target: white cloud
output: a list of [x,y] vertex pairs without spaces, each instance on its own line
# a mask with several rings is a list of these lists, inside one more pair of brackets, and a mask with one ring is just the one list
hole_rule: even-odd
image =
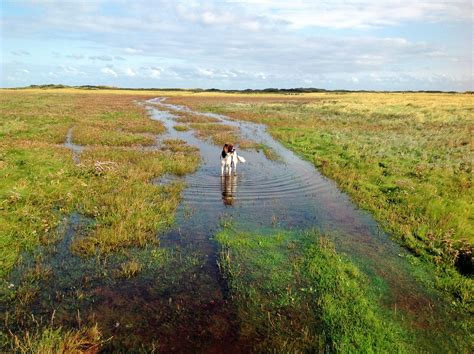
[[18,56],[29,56],[30,54],[30,52],[23,50],[17,50],[15,51],[11,51],[12,54]]
[[142,52],[142,50],[134,48],[132,48],[126,47],[128,48],[124,48],[123,51],[129,54],[137,54]]
[[67,58],[76,59],[83,59],[85,56],[81,54],[69,54],[71,55],[66,55]]
[[133,77],[137,75],[137,72],[129,67],[125,69],[124,72],[126,76]]
[[101,69],[101,72],[107,75],[113,76],[114,77],[118,77],[118,74],[112,69],[108,67],[105,67]]
[[60,67],[63,73],[67,75],[76,76],[82,76],[86,75],[86,73],[73,66],[63,65],[60,66]]
[[94,60],[108,61],[112,61],[114,59],[110,56],[108,55],[96,55],[94,56],[89,56],[89,59]]
[[197,68],[197,73],[199,76],[208,77],[214,77],[215,74],[214,73],[212,70],[203,68]]
[[257,72],[235,69],[210,68],[206,68],[198,67],[192,72],[199,77],[203,78],[212,79],[222,79],[235,81],[241,80],[252,79],[250,80],[256,79],[265,80],[268,76],[263,72]]
[[158,68],[150,68],[150,76],[155,79],[160,78],[162,72],[163,71]]
[[221,6],[225,3],[217,3],[213,4],[209,2],[204,4],[201,3],[196,6],[191,6],[187,3],[181,3],[174,7],[179,18],[187,22],[196,23],[203,26],[227,28],[237,28],[249,31],[258,31],[265,27],[271,26],[272,22],[267,18],[263,16],[256,16],[253,11],[235,6],[236,3],[227,3],[226,6]]
[[290,1],[278,0],[274,1],[242,0],[248,7],[252,6],[258,13],[266,13],[268,17],[288,21],[294,28],[299,28],[315,26],[329,28],[362,28],[386,26],[391,26],[406,22],[420,21],[431,22],[440,22],[448,20],[469,20],[473,19],[472,6],[471,0],[453,0],[449,1],[443,0],[416,1],[410,0],[342,0],[320,1]]
[[[439,83],[437,74],[455,78],[464,77],[472,78],[472,40],[469,36],[472,17],[470,0],[321,0],[315,1],[287,0],[210,0],[196,1],[135,0],[131,2],[93,1],[23,0],[11,6],[28,11],[2,14],[1,28],[8,40],[15,45],[5,49],[5,75],[17,76],[23,67],[29,68],[31,81],[40,73],[56,72],[64,81],[94,83],[96,72],[119,78],[118,84],[154,85],[159,78],[159,84],[218,87],[222,85],[241,87],[261,85],[278,87],[301,86],[307,83],[315,86],[333,82],[361,86],[373,83],[390,85],[398,77],[412,78],[416,82],[423,80]],[[68,52],[81,54],[58,54],[51,64],[51,52],[44,54],[39,50],[23,44],[37,41],[42,48],[62,49],[59,43],[69,43]],[[445,35],[436,37],[429,33],[428,23],[445,23],[450,29]],[[424,77],[402,76],[409,72],[423,72],[427,73]],[[20,54],[19,48],[27,48],[35,55]],[[59,71],[56,66],[57,61],[65,64]],[[113,4],[114,12],[107,11]]]

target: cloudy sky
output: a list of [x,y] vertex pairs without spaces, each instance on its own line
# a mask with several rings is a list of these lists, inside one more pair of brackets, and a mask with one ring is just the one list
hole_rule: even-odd
[[194,87],[231,89],[278,87],[315,87],[331,89],[434,90],[473,90],[473,9],[471,0],[273,0],[169,1],[147,0],[1,0],[1,58],[0,87],[13,87],[34,84],[60,83],[70,85],[109,85],[125,87]]

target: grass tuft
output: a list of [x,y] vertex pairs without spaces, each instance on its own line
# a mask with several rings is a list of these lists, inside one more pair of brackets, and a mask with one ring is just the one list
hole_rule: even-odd
[[27,332],[22,336],[12,335],[11,348],[9,348],[12,352],[25,353],[98,353],[103,342],[101,338],[101,333],[97,325],[88,328],[84,328],[77,330],[66,330],[62,327],[54,328],[46,328],[32,333]]
[[142,267],[140,263],[135,260],[131,260],[121,264],[119,268],[117,273],[117,277],[123,278],[127,278],[127,279],[131,278],[135,276],[141,271]]

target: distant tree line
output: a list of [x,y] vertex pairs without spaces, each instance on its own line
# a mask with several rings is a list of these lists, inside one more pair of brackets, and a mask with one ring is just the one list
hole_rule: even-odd
[[[27,87],[21,87],[16,89],[32,88],[47,89],[74,88],[78,89],[99,90],[105,89],[122,90],[149,91],[180,91],[203,92],[241,93],[247,93],[251,94],[266,93],[293,94],[326,92],[333,93],[352,93],[356,92],[363,93],[372,93],[376,92],[385,93],[450,93],[454,94],[460,92],[454,91],[430,90],[397,90],[393,91],[383,90],[346,90],[342,89],[332,90],[311,87],[305,88],[276,88],[254,89],[244,89],[240,90],[234,89],[233,90],[212,88],[210,89],[204,89],[196,88],[192,89],[176,88],[124,88],[111,86],[97,85],[91,85],[71,86],[59,84],[46,84],[44,85],[31,85]],[[464,94],[473,94],[473,91],[465,91]]]

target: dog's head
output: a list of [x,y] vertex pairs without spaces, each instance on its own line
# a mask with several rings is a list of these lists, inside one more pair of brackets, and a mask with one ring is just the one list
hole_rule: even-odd
[[227,155],[227,153],[231,153],[235,151],[235,149],[233,145],[231,144],[224,144],[223,150]]

